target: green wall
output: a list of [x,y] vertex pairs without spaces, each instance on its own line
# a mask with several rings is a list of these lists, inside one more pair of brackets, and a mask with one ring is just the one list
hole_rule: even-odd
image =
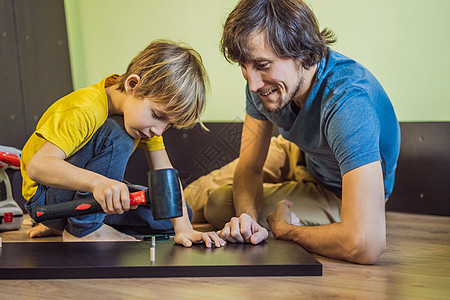
[[[201,54],[210,78],[211,86],[207,107],[203,117],[203,121],[224,121],[243,120],[245,113],[244,82],[238,66],[227,63],[218,50],[222,25],[228,14],[236,4],[235,0],[65,0],[65,4],[74,89],[78,89],[99,81],[108,74],[124,72],[130,60],[152,40],[162,38],[186,42]],[[450,0],[377,0],[307,0],[315,12],[321,27],[329,27],[337,34],[338,42],[332,48],[360,62],[374,73],[390,96],[400,121],[450,121],[450,17]]]

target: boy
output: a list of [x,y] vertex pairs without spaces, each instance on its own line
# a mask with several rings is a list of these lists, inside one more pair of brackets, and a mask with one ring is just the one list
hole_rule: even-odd
[[[109,225],[146,227],[155,230],[171,230],[171,225],[163,221],[154,221],[148,207],[130,207],[128,186],[122,182],[128,159],[138,145],[145,149],[151,170],[172,168],[161,136],[168,127],[183,128],[192,126],[199,116],[205,105],[206,74],[199,54],[193,49],[167,41],[158,40],[151,43],[131,61],[124,75],[114,74],[91,86],[74,92],[58,100],[44,113],[31,137],[23,148],[21,166],[23,181],[23,195],[28,201],[26,208],[30,213],[35,204],[50,204],[82,198],[93,197],[101,204],[104,212],[65,219],[51,220],[29,230],[28,235],[32,237],[45,236],[51,234],[62,234],[63,241],[107,241],[136,240],[131,236],[120,232]],[[208,248],[213,240],[217,248],[226,243],[213,232],[203,234],[192,229],[188,216],[188,209],[183,196],[183,217],[171,219],[175,233],[175,242],[188,247],[203,240]]]

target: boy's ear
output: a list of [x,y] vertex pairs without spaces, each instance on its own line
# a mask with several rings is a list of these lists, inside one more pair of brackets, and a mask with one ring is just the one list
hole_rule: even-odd
[[127,93],[131,94],[133,93],[135,88],[139,83],[140,79],[139,75],[136,74],[132,74],[128,76],[125,82],[125,89]]

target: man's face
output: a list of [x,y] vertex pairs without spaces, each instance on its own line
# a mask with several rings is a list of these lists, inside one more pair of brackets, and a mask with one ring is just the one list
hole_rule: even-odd
[[250,61],[240,65],[244,77],[248,82],[250,90],[258,94],[264,107],[267,111],[275,113],[279,111],[296,98],[304,84],[303,68],[298,60],[287,58],[279,57],[275,54],[267,43],[263,32],[256,34],[250,34],[248,38],[248,43],[252,58]]

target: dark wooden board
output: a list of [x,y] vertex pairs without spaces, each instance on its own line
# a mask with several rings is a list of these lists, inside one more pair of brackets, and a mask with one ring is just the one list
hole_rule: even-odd
[[120,242],[40,243],[3,243],[0,255],[0,279],[57,279],[80,278],[135,278],[158,277],[209,277],[250,276],[322,276],[322,265],[307,252],[295,243],[270,239],[258,245],[228,243],[224,248],[207,248],[203,245],[195,245],[189,248],[174,244],[173,239],[165,241],[158,241],[156,247],[155,262],[150,261],[150,242]]

